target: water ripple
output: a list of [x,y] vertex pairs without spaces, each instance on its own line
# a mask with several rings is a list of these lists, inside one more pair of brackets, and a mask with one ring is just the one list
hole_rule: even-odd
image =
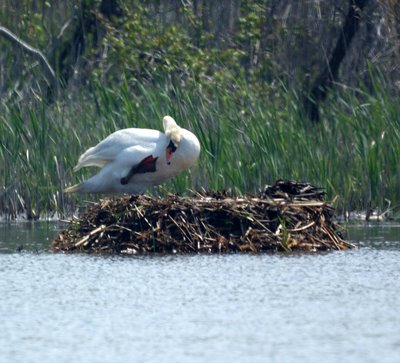
[[134,361],[147,362],[336,362],[340,361],[363,362],[396,362],[400,353],[400,294],[399,249],[370,247],[352,251],[315,255],[278,256],[264,255],[259,256],[239,255],[140,257],[104,257],[25,252],[0,254],[0,314],[3,318],[0,333],[0,362],[122,362]]

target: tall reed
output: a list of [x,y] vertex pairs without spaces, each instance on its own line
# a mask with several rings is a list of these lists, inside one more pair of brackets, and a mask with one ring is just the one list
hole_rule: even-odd
[[322,109],[322,123],[314,126],[302,115],[299,95],[280,84],[270,88],[263,93],[252,91],[244,81],[229,85],[215,85],[214,89],[205,91],[202,86],[180,87],[169,81],[155,85],[124,82],[119,88],[93,84],[90,89],[50,106],[39,100],[29,105],[0,104],[0,188],[0,213],[13,217],[23,210],[32,218],[48,212],[69,213],[84,199],[95,199],[99,196],[65,196],[62,191],[65,186],[81,181],[93,173],[95,169],[83,170],[74,175],[71,170],[81,153],[117,129],[128,127],[160,128],[163,115],[170,114],[184,127],[193,130],[200,140],[202,151],[200,160],[196,166],[166,184],[156,192],[162,193],[166,191],[183,193],[188,189],[229,189],[238,194],[247,192],[255,193],[266,184],[280,178],[308,181],[326,188],[329,199],[338,196],[338,207],[342,210],[364,209],[369,205],[384,207],[389,199],[394,206],[400,204],[400,173],[399,166],[400,144],[400,104],[389,96],[378,78],[371,93],[364,90],[339,90],[328,99]]

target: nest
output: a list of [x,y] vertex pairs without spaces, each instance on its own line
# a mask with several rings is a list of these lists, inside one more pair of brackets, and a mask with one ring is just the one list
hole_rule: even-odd
[[233,197],[224,192],[198,193],[190,197],[171,195],[161,198],[143,195],[102,200],[90,208],[79,218],[73,218],[70,222],[69,228],[63,231],[52,243],[52,251],[130,254],[213,253],[233,253],[240,252],[251,253],[304,251],[311,252],[348,249],[355,246],[343,239],[340,226],[334,222],[334,210],[331,205],[323,201],[324,191],[309,184],[279,180],[272,186],[267,186],[259,196],[249,195],[238,197]]

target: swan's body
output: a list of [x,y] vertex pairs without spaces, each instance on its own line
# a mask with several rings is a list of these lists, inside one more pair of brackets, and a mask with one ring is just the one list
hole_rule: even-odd
[[65,189],[65,192],[123,193],[143,193],[149,186],[157,185],[175,176],[195,163],[200,153],[200,145],[196,136],[188,130],[180,128],[171,117],[167,116],[163,119],[165,133],[155,130],[148,129],[130,128],[117,131],[110,135],[95,146],[89,149],[80,156],[78,163],[74,169],[76,171],[83,167],[92,166],[102,167],[100,172],[84,182]]

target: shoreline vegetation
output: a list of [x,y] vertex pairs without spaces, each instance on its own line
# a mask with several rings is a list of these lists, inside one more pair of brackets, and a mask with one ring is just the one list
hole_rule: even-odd
[[[368,217],[373,209],[396,218],[400,211],[400,118],[398,56],[392,52],[398,48],[398,36],[389,36],[400,22],[393,2],[378,2],[373,6],[366,0],[341,0],[337,3],[308,1],[298,2],[287,0],[276,2],[253,0],[213,3],[194,1],[176,3],[152,1],[85,0],[77,4],[60,1],[20,1],[17,8],[12,0],[5,0],[0,7],[0,42],[2,49],[0,60],[0,216],[7,221],[23,216],[30,221],[57,214],[62,219],[71,216],[86,201],[98,201],[99,195],[65,195],[63,189],[90,177],[96,171],[89,168],[74,174],[72,170],[80,154],[116,130],[131,127],[161,129],[163,116],[170,114],[181,126],[195,133],[201,144],[200,160],[193,168],[161,186],[147,191],[151,197],[164,197],[172,193],[188,196],[192,192],[226,191],[235,196],[260,193],[264,185],[282,179],[301,181],[320,186],[334,203],[338,215],[346,216],[355,211],[365,211]],[[354,17],[358,18],[356,28],[350,26]],[[310,109],[315,117],[310,121]]]
[[28,220],[55,213],[62,217],[70,215],[86,199],[92,200],[98,196],[66,196],[62,189],[93,175],[94,169],[73,174],[72,169],[81,152],[117,129],[128,127],[161,128],[162,117],[169,113],[184,127],[193,131],[200,140],[202,150],[198,164],[161,187],[150,190],[149,194],[160,195],[173,192],[181,194],[191,190],[196,191],[209,190],[218,191],[227,190],[236,195],[259,192],[260,187],[280,179],[287,179],[310,182],[325,189],[329,200],[336,198],[335,206],[340,214],[374,208],[384,211],[390,208],[396,215],[400,204],[400,104],[386,93],[378,79],[375,86],[379,88],[373,96],[359,90],[357,96],[351,92],[333,93],[321,110],[324,120],[318,127],[311,127],[298,109],[299,99],[296,93],[288,90],[281,84],[277,86],[275,98],[261,98],[243,83],[230,92],[221,86],[215,89],[212,98],[202,92],[201,86],[188,92],[169,83],[162,85],[134,85],[134,92],[126,82],[117,89],[99,85],[86,92],[48,107],[43,101],[35,101],[30,107],[2,104],[0,116],[1,153],[2,161],[0,180],[0,212],[9,219],[14,219],[23,212]]

